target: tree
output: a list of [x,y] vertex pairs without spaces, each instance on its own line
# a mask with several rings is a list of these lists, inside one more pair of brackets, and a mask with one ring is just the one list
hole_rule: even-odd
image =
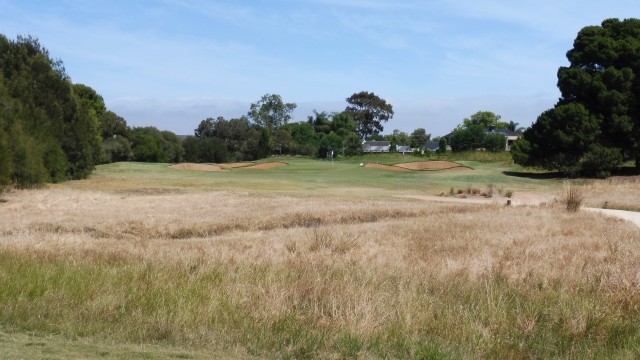
[[468,128],[474,126],[479,126],[485,130],[491,127],[498,128],[508,128],[509,124],[501,121],[501,116],[494,113],[490,111],[479,111],[474,114],[469,117],[470,118],[465,118],[459,128]]
[[560,105],[541,114],[531,128],[524,132],[524,139],[516,141],[512,149],[512,156],[515,162],[524,166],[537,167],[562,171],[567,174],[574,176],[580,174],[580,162],[584,155],[597,143],[597,139],[600,133],[600,120],[586,109],[582,104],[576,103]]
[[453,152],[470,151],[483,148],[485,143],[486,129],[482,125],[476,124],[478,125],[473,125],[456,129],[451,136],[450,141],[450,145]]
[[288,152],[290,144],[292,140],[292,135],[288,129],[281,128],[277,130],[273,133],[273,138],[275,145],[275,149],[278,150],[280,155],[282,155],[283,151],[286,153]]
[[209,117],[204,120],[202,120],[198,126],[194,131],[195,137],[210,137],[215,136],[214,132],[216,131],[214,129],[216,121],[221,121],[225,119],[223,117],[219,117],[215,119]]
[[346,99],[348,105],[345,110],[346,113],[352,116],[357,125],[356,132],[363,140],[372,135],[376,135],[384,130],[382,123],[387,121],[393,118],[394,112],[391,104],[389,104],[383,99],[372,93],[363,91],[358,93],[355,93]]
[[[98,115],[103,109],[100,96],[87,86],[73,85],[63,66],[62,61],[50,59],[48,51],[35,38],[18,36],[17,41],[11,41],[0,34],[0,86],[7,97],[12,99],[10,106],[3,111],[2,117],[7,120],[2,125],[6,134],[19,133],[21,138],[12,138],[10,147],[19,153],[12,153],[13,161],[19,166],[13,168],[14,175],[11,181],[21,186],[37,185],[45,181],[58,181],[85,178],[90,174],[101,155],[101,142]],[[30,169],[31,165],[42,164],[48,172],[47,176],[41,177],[39,169],[33,171],[18,171],[23,165]],[[28,154],[23,151],[24,144],[28,144]],[[18,173],[23,174],[23,180],[19,179]],[[21,126],[17,131],[16,124]]]
[[284,103],[280,95],[274,94],[265,94],[258,102],[251,104],[250,109],[247,115],[253,122],[257,126],[262,127],[268,130],[272,133],[281,126],[287,124],[291,117],[291,115],[297,106],[295,103]]
[[446,153],[447,149],[447,139],[444,137],[443,137],[439,139],[439,145],[438,152],[443,154]]
[[76,96],[83,101],[87,102],[90,108],[94,111],[95,115],[99,118],[107,111],[104,101],[103,97],[97,93],[94,89],[86,85],[82,84],[73,84],[73,91]]
[[124,137],[128,137],[129,128],[125,119],[118,115],[112,111],[107,111],[102,114],[99,119],[102,136],[103,140],[117,136]]
[[291,135],[290,152],[295,155],[315,156],[317,154],[319,141],[318,135],[315,130],[312,124],[305,122],[301,122],[297,123],[289,123],[286,127],[289,131]]
[[228,151],[223,141],[215,137],[201,137],[189,136],[183,141],[182,145],[184,149],[184,157],[186,161],[198,163],[207,162],[222,163],[228,161]]
[[640,168],[640,51],[640,19],[609,19],[602,22],[601,26],[588,26],[580,30],[571,49],[566,54],[571,65],[558,69],[558,86],[562,95],[554,108],[543,113],[530,128],[523,133],[523,138],[517,142],[512,155],[518,164],[538,167],[550,170],[558,170],[575,175],[580,173],[606,176],[612,168],[627,159],[635,159],[636,167]]
[[417,128],[411,133],[410,138],[410,146],[415,149],[422,149],[429,142],[430,138],[431,135],[427,133],[425,129],[423,128]]
[[390,142],[393,137],[394,140],[396,145],[401,145],[405,146],[410,145],[411,141],[411,139],[409,135],[405,132],[398,130],[400,129],[395,129],[389,138]]
[[319,154],[318,154],[320,158],[325,158],[335,156],[342,152],[343,144],[343,139],[336,134],[332,132],[320,139],[319,150]]

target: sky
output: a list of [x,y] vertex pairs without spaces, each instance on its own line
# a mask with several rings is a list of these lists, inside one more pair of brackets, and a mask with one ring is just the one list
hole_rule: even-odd
[[90,86],[104,97],[107,108],[124,117],[130,126],[151,126],[189,136],[202,120],[211,117],[237,118],[247,113],[250,106],[266,94],[279,94],[284,101],[298,104],[291,121],[305,121],[314,111],[339,112],[347,106],[346,98],[359,91],[373,92],[393,106],[394,116],[384,125],[386,134],[396,129],[410,133],[417,128],[424,128],[434,136],[445,135],[466,118],[479,111],[491,111],[524,127],[530,126],[542,112],[552,107],[560,95],[556,85],[558,67],[567,65],[566,52],[571,49],[578,31],[585,26],[598,25],[607,18],[639,18],[640,10],[636,0],[510,0],[263,0],[234,1],[228,0],[0,0],[0,32],[12,40],[19,35],[37,37],[53,59],[61,59],[72,81]]

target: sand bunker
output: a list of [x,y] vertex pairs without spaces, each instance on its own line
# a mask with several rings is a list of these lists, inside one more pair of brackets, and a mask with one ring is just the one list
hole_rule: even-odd
[[269,169],[277,167],[289,165],[284,162],[272,162],[259,164],[255,164],[250,162],[240,162],[242,163],[214,164],[206,164],[184,163],[168,166],[172,169],[183,170],[206,171],[215,172],[226,172],[232,169],[256,169],[260,170]]
[[461,165],[453,162],[445,161],[430,161],[426,162],[418,162],[404,163],[393,165],[371,164],[364,165],[365,167],[382,169],[386,170],[395,171],[446,171],[469,170],[470,168]]
[[203,164],[189,163],[180,163],[182,164],[177,164],[175,165],[169,166],[171,169],[184,170],[207,171],[214,172],[218,172],[229,171],[223,169],[218,165]]
[[462,165],[452,162],[446,161],[430,161],[426,162],[416,162],[397,164],[394,166],[414,170],[443,170],[456,168],[460,168],[465,169]]
[[220,163],[214,164],[224,169],[233,169],[247,167],[255,165],[254,163],[250,162],[239,162],[237,163]]

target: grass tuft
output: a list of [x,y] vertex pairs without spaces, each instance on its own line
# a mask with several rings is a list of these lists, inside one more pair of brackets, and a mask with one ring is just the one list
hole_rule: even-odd
[[567,180],[565,183],[564,191],[562,199],[562,203],[566,206],[566,210],[570,212],[577,212],[580,208],[583,202],[584,198],[581,190],[577,187],[571,181]]

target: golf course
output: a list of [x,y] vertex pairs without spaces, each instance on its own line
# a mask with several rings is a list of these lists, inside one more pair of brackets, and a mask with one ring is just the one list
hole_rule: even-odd
[[[294,157],[270,158],[255,163],[211,164],[197,166],[127,162],[99,165],[89,179],[51,184],[42,189],[14,190],[2,194],[0,206],[0,342],[5,358],[199,359],[204,358],[407,358],[430,359],[501,358],[634,358],[640,354],[639,306],[640,228],[629,222],[587,211],[568,212],[563,199],[568,182],[555,174],[532,172],[512,164],[507,156],[484,159],[478,153],[471,161],[454,158],[429,159],[395,155],[375,155],[330,161]],[[574,180],[570,184],[581,192],[582,206],[639,211],[640,189],[638,176],[615,176],[606,180]]]

